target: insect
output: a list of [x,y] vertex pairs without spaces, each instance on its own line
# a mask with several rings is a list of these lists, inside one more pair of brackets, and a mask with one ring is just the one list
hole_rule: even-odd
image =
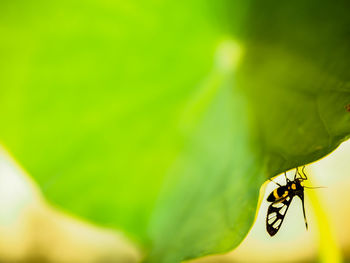
[[296,172],[293,180],[289,180],[285,172],[284,174],[286,181],[286,185],[282,185],[271,180],[273,182],[279,186],[279,187],[273,190],[267,198],[267,201],[271,203],[268,208],[266,220],[266,229],[269,235],[273,236],[277,233],[281,226],[288,209],[294,197],[297,196],[301,199],[304,218],[306,229],[308,229],[307,219],[306,218],[304,204],[304,187],[309,188],[302,185],[303,180],[304,181],[308,179],[304,171],[305,167],[304,165],[300,174],[298,168],[296,168]]

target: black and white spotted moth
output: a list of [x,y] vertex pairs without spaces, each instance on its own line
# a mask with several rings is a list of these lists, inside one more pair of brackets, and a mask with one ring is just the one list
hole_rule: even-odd
[[268,208],[266,220],[266,229],[269,235],[273,236],[277,233],[281,226],[291,202],[296,195],[301,199],[304,218],[306,229],[308,229],[308,226],[305,213],[304,200],[304,187],[302,184],[303,181],[307,180],[307,177],[304,171],[305,167],[304,165],[300,174],[298,168],[296,168],[296,172],[293,180],[289,180],[285,172],[286,185],[282,185],[271,180],[273,182],[278,185],[278,188],[274,189],[267,198],[267,201],[271,203]]

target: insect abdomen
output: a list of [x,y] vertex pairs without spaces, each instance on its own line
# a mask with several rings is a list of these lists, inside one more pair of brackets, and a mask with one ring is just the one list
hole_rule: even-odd
[[288,195],[288,191],[286,186],[282,186],[277,188],[268,196],[267,201],[271,202],[275,202],[277,200],[284,198]]

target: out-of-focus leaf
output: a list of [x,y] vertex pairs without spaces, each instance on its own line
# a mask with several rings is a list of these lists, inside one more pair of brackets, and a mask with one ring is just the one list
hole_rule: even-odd
[[[228,75],[221,72],[214,72],[213,76],[203,88],[202,97],[191,108],[197,109],[196,104],[202,104],[206,100],[206,109],[201,112],[202,116],[196,127],[189,136],[184,150],[172,167],[165,185],[161,201],[155,214],[151,232],[154,248],[148,262],[178,262],[182,260],[208,254],[226,251],[235,246],[243,239],[253,222],[260,185],[265,180],[262,159],[256,146],[251,139],[249,116],[244,99],[233,86],[233,80]],[[193,115],[189,109],[188,116]],[[231,54],[223,54],[227,58]]]
[[2,1],[0,5],[0,27],[2,39],[0,46],[1,59],[0,70],[0,108],[1,116],[0,139],[36,180],[47,198],[56,205],[97,223],[120,228],[145,242],[147,224],[164,175],[182,147],[183,139],[177,128],[182,109],[192,97],[200,83],[211,69],[213,56],[220,34],[210,21],[212,17],[208,6],[202,1],[193,1],[186,3],[177,3],[170,1],[36,1],[24,2]]

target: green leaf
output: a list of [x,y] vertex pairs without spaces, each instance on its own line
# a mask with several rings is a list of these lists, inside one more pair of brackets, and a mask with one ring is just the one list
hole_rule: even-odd
[[244,36],[245,41],[246,55],[237,74],[239,87],[246,96],[255,118],[260,135],[260,144],[264,150],[268,165],[269,175],[275,175],[286,170],[317,160],[334,150],[341,142],[349,138],[350,130],[350,115],[346,108],[350,101],[350,87],[349,82],[350,54],[348,29],[350,25],[350,19],[345,10],[349,7],[349,2],[341,1],[335,4],[331,1],[321,1],[316,5],[299,0],[288,3],[276,3],[276,1],[252,2],[246,24]]
[[[350,136],[350,115],[346,108],[350,102],[349,67],[350,55],[348,30],[350,20],[345,13],[347,2],[335,6],[329,1],[318,3],[317,7],[307,4],[303,1],[286,3],[252,1],[247,14],[245,31],[241,36],[244,42],[245,55],[235,74],[235,82],[227,85],[234,87],[232,96],[237,99],[229,100],[229,94],[219,96],[213,103],[213,107],[209,108],[203,126],[199,126],[183,156],[169,176],[180,179],[169,182],[154,221],[153,232],[156,247],[150,258],[150,262],[175,262],[208,254],[227,251],[238,245],[244,237],[252,223],[257,199],[258,190],[264,178],[271,177],[289,169],[317,160],[335,149],[341,142]],[[248,125],[241,117],[252,118],[253,125]],[[224,105],[232,106],[225,109]],[[326,20],[321,22],[320,17]]]
[[[183,151],[171,168],[150,230],[154,248],[148,262],[176,262],[209,254],[227,251],[240,243],[253,223],[260,186],[265,179],[262,160],[259,149],[252,142],[251,132],[246,101],[233,86],[234,80],[233,76],[227,72],[216,69],[200,90],[201,97],[189,108],[194,109],[205,103],[206,107],[201,113],[201,117],[196,126],[188,136],[186,145]],[[232,54],[219,51],[225,60]],[[191,110],[185,116],[193,116]]]
[[4,1],[0,3],[0,27],[2,38],[0,45],[0,110],[1,114],[0,139],[35,179],[50,202],[59,207],[96,223],[122,229],[149,249],[150,262],[173,262],[232,249],[242,241],[253,222],[260,187],[264,180],[285,170],[317,160],[330,152],[350,135],[350,114],[345,108],[350,102],[349,67],[349,5],[345,0],[340,2],[320,1],[316,5],[299,0],[286,3],[274,1],[219,1],[214,4],[198,0],[181,3],[170,1],[32,1],[27,3]]
[[184,140],[178,129],[178,121],[184,106],[212,66],[213,53],[221,35],[210,21],[214,19],[204,1],[193,1],[185,4],[168,1],[53,1],[49,3],[44,1],[19,2],[3,1],[0,5],[0,27],[2,38],[0,45],[1,60],[0,65],[0,108],[1,116],[0,139],[38,183],[46,197],[56,206],[102,225],[120,228],[142,242],[147,242],[147,225],[164,176],[180,150]]

